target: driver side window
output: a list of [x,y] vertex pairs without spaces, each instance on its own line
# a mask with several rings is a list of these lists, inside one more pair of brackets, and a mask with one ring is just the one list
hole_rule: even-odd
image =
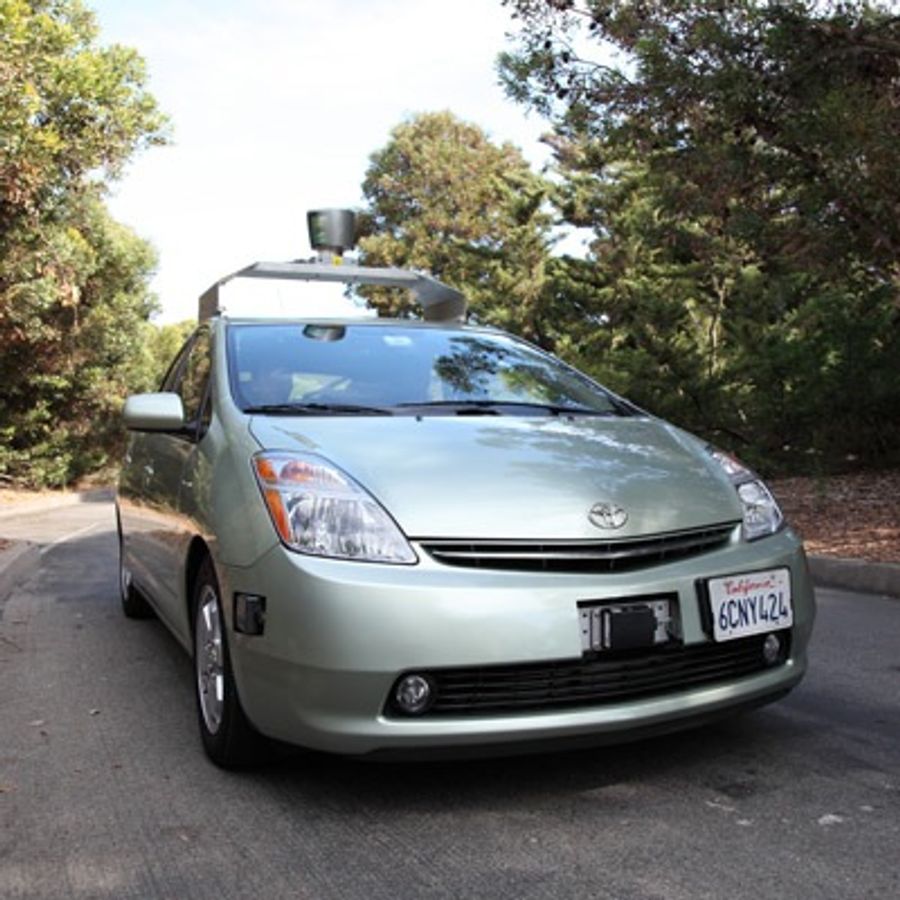
[[202,420],[208,410],[207,395],[210,367],[210,342],[208,330],[204,329],[197,332],[186,361],[177,391],[181,395],[187,423],[195,423],[199,426],[203,424]]
[[174,392],[180,395],[184,409],[186,427],[199,439],[205,431],[209,423],[211,405],[209,401],[210,345],[209,329],[201,328],[191,337],[182,350],[164,380],[161,390]]

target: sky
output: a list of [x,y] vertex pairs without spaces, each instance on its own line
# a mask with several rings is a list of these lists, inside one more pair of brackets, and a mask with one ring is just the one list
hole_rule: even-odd
[[514,24],[499,0],[181,0],[86,0],[97,16],[102,44],[121,43],[136,48],[147,62],[150,90],[172,121],[172,145],[140,152],[114,187],[109,204],[113,215],[156,246],[160,263],[152,287],[161,300],[160,323],[196,317],[198,295],[219,278],[257,260],[285,260],[310,256],[304,213],[311,208],[361,205],[361,185],[370,155],[387,143],[391,129],[416,113],[445,109],[482,127],[494,141],[513,141],[537,169],[548,159],[548,150],[538,139],[548,124],[507,99],[498,83],[495,63]]

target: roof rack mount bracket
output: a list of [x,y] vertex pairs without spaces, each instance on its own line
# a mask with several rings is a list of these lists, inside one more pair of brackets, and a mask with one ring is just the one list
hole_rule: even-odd
[[388,267],[383,268],[352,265],[332,265],[315,262],[286,262],[280,263],[256,262],[219,280],[199,297],[199,316],[200,322],[226,312],[219,289],[235,278],[256,278],[278,280],[320,281],[405,288],[411,291],[422,309],[424,321],[451,322],[463,320],[466,312],[466,301],[463,294],[429,275],[411,270]]

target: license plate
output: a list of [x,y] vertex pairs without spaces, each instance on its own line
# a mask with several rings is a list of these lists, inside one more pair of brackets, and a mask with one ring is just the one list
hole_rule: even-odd
[[732,575],[708,580],[708,588],[715,641],[723,641],[788,628],[793,624],[790,572],[785,568]]

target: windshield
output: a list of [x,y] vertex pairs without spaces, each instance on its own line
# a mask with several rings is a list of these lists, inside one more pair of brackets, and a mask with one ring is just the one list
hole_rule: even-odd
[[568,412],[601,415],[621,414],[628,410],[588,378],[541,351],[507,335],[476,331],[383,325],[269,323],[228,326],[229,371],[234,399],[244,411],[292,414],[464,414],[526,414],[533,411]]

